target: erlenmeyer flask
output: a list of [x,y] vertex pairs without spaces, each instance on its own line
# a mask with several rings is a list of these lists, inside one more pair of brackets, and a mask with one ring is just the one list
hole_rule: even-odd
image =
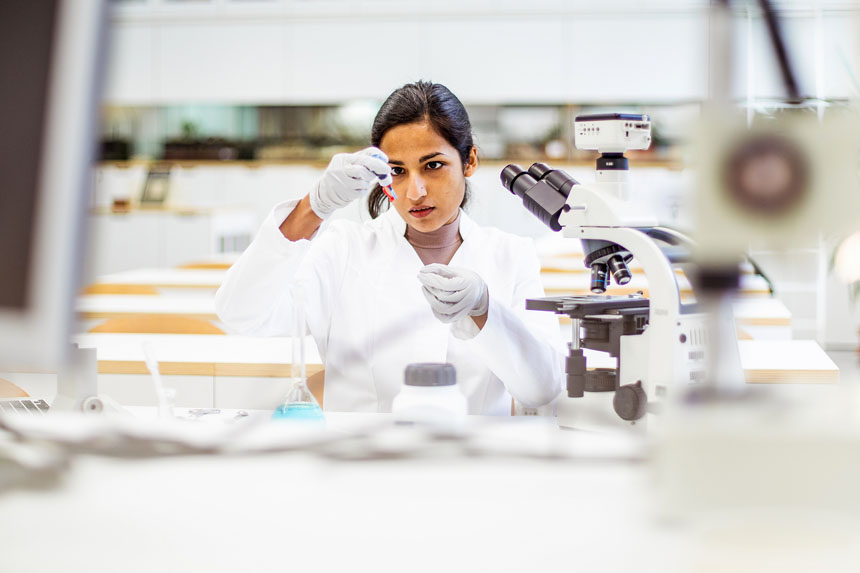
[[273,413],[272,418],[277,419],[300,420],[315,420],[320,421],[324,420],[323,412],[319,404],[309,390],[304,380],[294,380],[293,384],[286,396],[283,402]]
[[272,419],[324,421],[324,416],[321,407],[310,391],[307,385],[306,368],[305,339],[307,333],[305,318],[305,289],[302,283],[298,282],[291,285],[290,289],[293,301],[293,315],[295,323],[293,331],[291,365],[291,385],[283,402],[273,413]]

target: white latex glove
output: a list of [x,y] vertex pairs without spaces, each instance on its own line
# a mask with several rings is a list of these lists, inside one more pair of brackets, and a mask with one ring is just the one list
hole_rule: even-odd
[[478,274],[467,269],[434,263],[426,266],[419,272],[418,278],[422,285],[422,292],[429,303],[434,314],[439,320],[445,323],[451,323],[470,316],[480,316],[487,313],[489,304],[488,289],[485,283]]
[[391,170],[387,157],[379,148],[369,147],[361,151],[349,154],[343,153],[334,155],[316,186],[309,194],[311,208],[320,218],[325,219],[338,209],[347,205],[364,194],[377,182],[383,186],[392,184]]

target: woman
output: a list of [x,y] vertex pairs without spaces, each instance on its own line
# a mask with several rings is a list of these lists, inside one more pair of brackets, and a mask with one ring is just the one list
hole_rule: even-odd
[[[525,299],[544,295],[539,276],[539,264],[531,241],[493,229],[479,227],[460,209],[467,199],[467,181],[478,165],[468,116],[460,101],[443,85],[420,82],[403,86],[388,97],[372,123],[371,147],[355,154],[336,154],[313,190],[301,200],[276,205],[253,242],[228,273],[215,299],[220,319],[243,334],[286,335],[292,334],[290,283],[297,280],[306,284],[306,320],[326,366],[324,408],[337,411],[389,411],[408,364],[419,362],[450,362],[456,367],[458,383],[467,399],[469,413],[509,415],[512,396],[528,407],[549,404],[559,394],[563,360],[556,317],[550,314],[525,310]],[[371,191],[368,205],[373,219],[363,224],[343,220],[333,221],[320,231],[321,223],[335,211]],[[394,184],[394,208],[380,214],[388,199],[378,185]]]

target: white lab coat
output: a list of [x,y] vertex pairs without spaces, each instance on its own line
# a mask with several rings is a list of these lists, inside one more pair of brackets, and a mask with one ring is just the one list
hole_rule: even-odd
[[539,274],[539,263],[531,240],[477,225],[463,212],[459,215],[462,243],[449,264],[477,271],[488,286],[489,300],[488,320],[479,332],[470,319],[453,326],[439,322],[422,294],[417,275],[423,264],[415,250],[404,238],[405,222],[393,208],[372,221],[361,224],[343,220],[333,221],[310,240],[288,241],[278,228],[298,202],[292,201],[275,206],[249,248],[230,269],[216,296],[216,310],[223,323],[243,334],[269,336],[294,334],[289,283],[297,279],[306,283],[306,321],[325,365],[324,408],[335,411],[388,412],[400,389],[406,365],[418,362],[451,362],[456,368],[458,384],[467,399],[469,413],[509,415],[512,396],[528,407],[549,404],[560,393],[564,359],[557,317],[551,313],[525,310],[525,299],[544,296]]

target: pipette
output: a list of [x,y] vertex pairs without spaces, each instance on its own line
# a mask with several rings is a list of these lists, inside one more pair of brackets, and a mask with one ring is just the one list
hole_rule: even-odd
[[175,398],[175,389],[165,387],[160,374],[159,365],[151,342],[147,340],[141,343],[145,359],[145,363],[151,375],[157,401],[159,418],[173,418],[173,402]]

